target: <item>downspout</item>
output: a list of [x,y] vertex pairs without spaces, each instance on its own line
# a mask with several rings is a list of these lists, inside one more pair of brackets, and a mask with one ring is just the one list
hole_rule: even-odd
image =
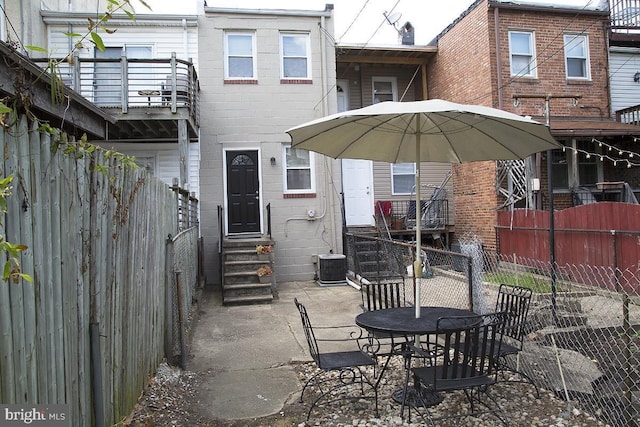
[[503,96],[502,65],[501,56],[500,31],[500,25],[499,8],[496,6],[494,6],[494,28],[495,36],[496,58],[497,75],[498,93],[498,109],[503,109]]
[[186,21],[183,17],[182,21],[183,35],[183,53],[184,51],[183,58],[185,59],[189,58],[188,53],[188,31]]
[[[327,59],[326,38],[325,36],[326,18],[323,14],[320,18],[320,27],[319,36],[320,40],[321,60],[320,68],[321,72],[322,102],[322,109],[321,113],[323,117],[328,115],[328,89],[327,68],[328,64]],[[334,203],[329,203],[329,200],[332,200],[332,189],[331,182],[333,182],[333,160],[329,160],[326,164],[326,170],[329,179],[324,179],[325,187],[325,206],[331,207],[329,214],[330,227],[333,231],[332,242],[331,246],[334,251],[337,249],[338,237],[338,230],[336,226],[335,209]]]

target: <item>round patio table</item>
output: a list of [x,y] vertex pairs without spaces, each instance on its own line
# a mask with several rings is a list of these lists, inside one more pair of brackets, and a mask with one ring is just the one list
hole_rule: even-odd
[[440,317],[461,316],[469,316],[477,314],[469,310],[447,307],[433,307],[425,306],[420,309],[421,314],[419,318],[415,318],[415,307],[408,307],[394,308],[368,311],[358,314],[355,319],[355,323],[359,326],[371,332],[380,332],[395,335],[427,335],[436,333],[437,322]]
[[[437,320],[442,317],[477,315],[473,311],[449,307],[434,307],[426,306],[420,308],[420,317],[415,318],[415,307],[393,308],[369,311],[358,314],[355,319],[355,323],[367,331],[403,336],[435,335],[437,330]],[[404,397],[404,389],[396,390],[391,397],[397,402],[417,406],[419,401],[415,395],[420,392],[422,399],[429,407],[439,403],[443,400],[439,395],[421,388],[419,383],[414,378],[414,387],[408,390],[408,396]],[[391,353],[384,366],[383,371],[386,370]]]

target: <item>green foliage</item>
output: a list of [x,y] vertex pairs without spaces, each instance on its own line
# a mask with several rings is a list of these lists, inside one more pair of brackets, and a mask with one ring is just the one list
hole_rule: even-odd
[[[545,277],[539,276],[529,273],[524,273],[502,272],[498,271],[498,272],[485,273],[484,277],[485,281],[498,284],[506,284],[519,286],[530,289],[535,293],[551,293],[551,283],[549,279]],[[561,286],[557,283],[557,290],[562,291]]]
[[[26,245],[15,244],[5,241],[4,236],[0,236],[0,252],[6,253],[8,258],[3,265],[2,274],[2,279],[6,281],[10,280],[14,283],[19,283],[20,277],[32,283],[32,277],[29,275],[21,272],[20,265],[18,257],[21,252],[27,249]],[[12,188],[13,176],[10,176],[0,179],[0,213],[4,214],[7,210],[7,204],[6,200],[12,193]]]

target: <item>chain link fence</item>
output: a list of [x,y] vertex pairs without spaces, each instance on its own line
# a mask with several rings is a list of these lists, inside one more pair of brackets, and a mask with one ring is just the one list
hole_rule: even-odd
[[191,328],[191,309],[195,291],[198,284],[198,227],[193,227],[167,240],[167,249],[168,253],[167,260],[167,272],[168,276],[167,285],[167,300],[168,318],[170,323],[167,329],[168,360],[170,364],[179,365],[184,368],[186,364],[187,350],[186,345],[187,337]]
[[558,265],[531,259],[485,252],[480,242],[473,239],[459,242],[452,252],[428,248],[422,250],[422,278],[414,279],[412,273],[416,245],[347,233],[345,240],[349,273],[354,280],[376,282],[394,277],[403,279],[407,301],[414,302],[414,280],[421,286],[421,305],[471,308],[480,314],[494,310],[499,286],[503,283],[531,288],[533,292],[523,351],[511,361],[540,387],[551,391],[567,402],[568,410],[575,408],[589,412],[610,426],[640,426],[640,287],[638,270],[575,264]]

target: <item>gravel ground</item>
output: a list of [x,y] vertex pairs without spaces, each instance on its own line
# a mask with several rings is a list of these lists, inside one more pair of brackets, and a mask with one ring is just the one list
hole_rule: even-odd
[[[255,419],[231,420],[208,419],[198,413],[196,401],[198,381],[208,374],[184,371],[162,364],[132,413],[118,425],[125,426],[190,426],[201,427],[208,426],[231,427],[302,427],[306,426],[349,427],[394,426],[411,427],[425,424],[412,412],[412,423],[400,419],[400,406],[391,399],[391,393],[403,384],[402,360],[394,359],[383,380],[379,394],[379,417],[374,417],[374,406],[371,400],[342,401],[337,404],[321,406],[314,410],[308,423],[304,423],[312,396],[305,396],[305,403],[294,402],[285,406],[278,414]],[[498,384],[491,388],[492,395],[497,399],[510,426],[523,427],[569,427],[606,426],[591,415],[572,407],[549,391],[541,390],[539,399],[535,397],[534,389],[531,385],[511,382]],[[489,413],[476,417],[467,417],[439,422],[437,426],[471,426],[491,427],[502,424],[497,418]],[[432,409],[437,413],[450,413],[461,408],[467,408],[463,393],[449,393],[441,404]],[[307,363],[293,365],[302,382],[315,371],[314,365]]]

